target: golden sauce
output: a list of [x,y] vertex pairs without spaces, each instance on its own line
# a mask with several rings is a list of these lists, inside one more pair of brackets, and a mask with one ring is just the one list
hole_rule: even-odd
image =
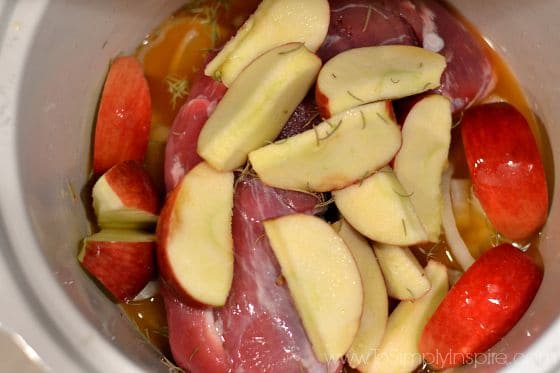
[[[147,167],[163,192],[163,158],[168,131],[178,110],[185,101],[190,83],[195,75],[204,65],[209,53],[232,36],[235,31],[254,10],[258,4],[259,0],[240,0],[224,1],[198,0],[179,10],[150,35],[145,40],[137,50],[137,56],[143,62],[152,97],[153,112],[151,138],[146,161]],[[504,61],[469,23],[465,22],[475,35],[479,35],[480,40],[490,57],[496,72],[497,84],[489,99],[508,101],[518,108],[529,121],[543,155],[547,173],[550,179],[553,174],[550,146],[543,128],[529,106],[516,79]],[[171,359],[167,335],[167,326],[162,298],[158,294],[150,299],[121,304],[122,309],[137,326],[140,332],[166,356]],[[472,213],[468,223],[458,225],[459,230],[475,258],[491,247],[504,241],[493,229],[483,214]],[[440,243],[418,246],[414,251],[423,264],[429,259],[435,259],[454,269],[461,270],[453,260],[446,242],[444,238]],[[468,178],[468,172],[458,128],[454,129],[449,159],[455,170],[454,178]],[[538,251],[539,235],[531,238],[528,252],[542,264]]]
[[171,357],[168,336],[168,329],[164,306],[162,297],[158,294],[147,299],[138,301],[131,301],[120,305],[122,309],[136,326],[143,336],[165,356]]

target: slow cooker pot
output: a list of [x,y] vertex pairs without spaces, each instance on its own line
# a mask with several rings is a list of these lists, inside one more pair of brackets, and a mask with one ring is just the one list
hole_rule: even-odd
[[[58,372],[149,371],[168,371],[157,352],[141,337],[134,327],[84,273],[75,259],[81,238],[89,233],[86,213],[79,194],[87,180],[90,158],[92,126],[98,97],[109,60],[122,52],[131,52],[146,34],[185,1],[178,0],[160,1],[120,0],[0,0],[0,176],[0,328],[22,337],[29,356],[36,356],[42,368]],[[560,0],[459,1],[452,3],[469,19],[507,60],[518,77],[532,106],[548,133],[553,159],[560,159],[560,72],[557,65],[560,41]],[[555,371],[560,369],[560,301],[556,291],[560,279],[560,205],[553,191],[549,221],[543,233],[541,249],[546,267],[543,284],[532,306],[517,326],[476,365],[461,369],[487,371]],[[559,163],[555,163],[552,190],[558,185]]]

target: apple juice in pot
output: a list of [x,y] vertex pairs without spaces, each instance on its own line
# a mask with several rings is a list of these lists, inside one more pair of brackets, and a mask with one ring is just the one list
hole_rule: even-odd
[[[228,80],[228,69],[216,70],[209,78],[204,76],[205,66],[220,53],[221,48],[256,10],[260,1],[199,1],[190,2],[166,20],[143,41],[134,54],[140,63],[148,85],[151,102],[151,123],[144,161],[144,165],[162,202],[166,192],[178,184],[180,177],[170,186],[167,162],[166,146],[169,138],[177,135],[174,121],[184,113],[185,107],[193,102],[201,105],[200,114],[210,117],[217,104],[227,94],[226,90],[212,85],[217,83],[200,84],[201,79]],[[489,220],[480,201],[476,198],[465,154],[461,130],[465,107],[454,108],[448,159],[453,172],[448,191],[451,202],[449,207],[455,221],[456,228],[474,260],[493,247],[510,243],[526,252],[539,268],[544,267],[538,251],[540,236],[538,230],[521,239],[512,241],[500,234]],[[515,78],[503,60],[471,25],[451,10],[453,14],[472,34],[492,65],[492,81],[487,83],[491,90],[472,99],[478,104],[507,101],[525,117],[530,126],[541,154],[551,196],[553,175],[549,144],[543,128],[530,108]],[[342,1],[335,0],[331,2],[331,16],[329,34],[317,54],[326,61],[334,49],[341,48],[336,53],[363,46],[356,40],[373,30],[378,11],[383,5],[383,1],[350,0]],[[162,295],[156,291],[141,299],[128,298],[119,304],[140,331],[162,354],[162,361],[170,364],[174,359],[169,344],[169,331]],[[442,230],[438,242],[420,242],[409,245],[411,251],[423,268],[431,261],[437,261],[460,274],[463,264],[457,261],[447,241],[446,232]],[[316,108],[312,89],[289,120],[295,123],[296,133],[319,128],[322,118],[330,116],[329,106]],[[339,215],[335,206],[337,195],[328,193],[331,189],[326,189],[327,193],[320,194],[314,210],[325,212],[328,218]],[[423,98],[419,97],[395,105],[393,113],[401,126],[412,107]],[[365,17],[354,24],[344,18],[344,11],[355,6]],[[234,169],[238,178],[257,177],[251,168],[243,166]],[[332,131],[322,136],[315,133],[317,144],[333,135],[340,124],[326,120]],[[380,32],[372,31],[375,40],[367,45],[397,44],[383,39]],[[363,97],[349,90],[347,94],[360,104],[364,104]],[[424,46],[441,50],[437,37],[431,45],[424,39]],[[278,53],[284,55],[296,55],[300,46]],[[210,96],[206,106],[199,102],[197,94]],[[404,31],[400,40],[405,44],[415,44],[405,38],[411,36]],[[277,286],[285,286],[285,276],[278,276]],[[281,135],[276,142],[280,147],[289,135]],[[336,44],[346,37],[350,44],[342,46]],[[189,360],[195,359],[199,351],[196,347]],[[400,196],[406,199],[413,194],[405,191]],[[404,235],[411,234],[403,220]],[[359,180],[360,186],[370,174]],[[399,11],[406,13],[410,8],[405,7]],[[401,23],[393,23],[395,28],[401,27]],[[401,80],[394,78],[393,83],[398,84]],[[336,73],[331,73],[333,79],[337,78]],[[318,190],[307,190],[314,193]]]

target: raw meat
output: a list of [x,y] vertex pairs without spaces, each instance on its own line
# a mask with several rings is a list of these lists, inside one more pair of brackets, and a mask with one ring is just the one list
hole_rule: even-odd
[[207,120],[225,93],[227,89],[224,85],[200,73],[195,80],[185,104],[181,108],[171,128],[165,152],[164,176],[167,191],[172,190],[180,181],[185,174],[202,160],[197,153],[197,145],[199,134]]
[[455,113],[460,111],[486,96],[495,86],[495,76],[492,65],[481,44],[454,14],[439,2],[432,0],[331,0],[331,21],[327,37],[318,54],[325,61],[348,49],[361,47],[394,44],[417,45],[441,54],[445,56],[448,64],[441,81],[442,85],[437,91],[451,99]]
[[166,285],[162,283],[161,290],[164,301],[168,325],[170,347],[176,364],[182,368],[195,373],[199,372],[210,373],[221,373],[230,371],[230,364],[223,346],[222,340],[216,325],[213,309],[194,307],[184,303],[176,297]]
[[282,278],[279,266],[265,236],[262,221],[292,213],[313,213],[318,202],[316,197],[307,194],[280,190],[266,186],[256,178],[247,177],[238,182],[235,197],[233,223],[235,254],[234,281],[228,301],[220,313],[223,321],[224,345],[232,360],[232,367],[235,372],[314,372],[337,371],[341,365],[338,360],[327,365],[321,364],[316,358],[285,284]]

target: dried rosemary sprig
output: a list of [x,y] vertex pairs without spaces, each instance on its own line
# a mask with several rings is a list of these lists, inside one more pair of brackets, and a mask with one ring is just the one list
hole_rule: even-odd
[[171,105],[173,109],[175,109],[179,100],[180,100],[187,96],[189,92],[189,83],[186,79],[182,79],[174,75],[170,75],[165,78],[165,82],[167,86],[168,91],[171,96]]

